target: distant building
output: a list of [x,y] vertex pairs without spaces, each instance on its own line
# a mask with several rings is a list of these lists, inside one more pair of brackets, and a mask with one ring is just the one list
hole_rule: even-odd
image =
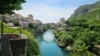
[[56,28],[59,29],[64,29],[65,25],[65,18],[61,18],[59,22],[56,24]]
[[24,17],[19,14],[13,14],[12,16],[13,20],[17,20],[15,19],[20,20]]
[[42,22],[38,20],[34,20],[33,22],[33,26],[37,28],[35,29],[38,31],[43,31],[43,26]]
[[33,20],[33,15],[30,14],[27,19],[28,19],[30,23],[33,23],[34,19]]
[[28,28],[30,23],[33,24],[34,28],[35,26],[38,31],[43,31],[43,27],[42,22],[38,20],[34,20],[33,17],[34,16],[30,14],[28,17],[23,17],[22,15],[18,14],[12,14],[14,15],[9,16],[11,15],[5,15],[5,18],[3,18],[4,21],[8,23],[8,25],[13,26],[15,25],[11,24],[15,22],[13,21],[18,21],[21,26],[21,27],[26,28]]

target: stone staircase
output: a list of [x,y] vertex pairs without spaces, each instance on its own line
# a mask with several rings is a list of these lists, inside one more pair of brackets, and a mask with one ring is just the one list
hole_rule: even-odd
[[21,35],[21,36],[17,34],[5,34],[1,37],[0,35],[0,56],[27,56],[27,37],[25,35]]
[[2,36],[2,39],[0,36],[0,56],[13,56],[12,53],[10,43],[9,37],[8,39],[7,36]]

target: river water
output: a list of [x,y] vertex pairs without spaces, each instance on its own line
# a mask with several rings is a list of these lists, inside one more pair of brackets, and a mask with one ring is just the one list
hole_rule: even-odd
[[69,52],[62,49],[58,47],[57,42],[54,35],[52,30],[47,30],[47,31],[43,33],[43,34],[38,36],[37,39],[39,43],[40,50],[41,54],[41,56],[70,56]]

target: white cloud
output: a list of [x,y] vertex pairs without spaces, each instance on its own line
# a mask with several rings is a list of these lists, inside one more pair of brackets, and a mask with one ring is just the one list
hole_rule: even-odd
[[44,23],[46,23],[50,22],[48,23],[60,21],[58,20],[62,17],[63,17],[67,19],[68,19],[69,16],[73,13],[74,9],[75,8],[57,8],[45,6],[44,8],[44,6],[40,8],[41,7],[38,7],[30,8],[26,10],[24,9],[25,10],[14,11],[17,13],[22,15],[23,16],[28,16],[26,15],[32,14],[34,17],[34,19],[39,19],[40,20]]

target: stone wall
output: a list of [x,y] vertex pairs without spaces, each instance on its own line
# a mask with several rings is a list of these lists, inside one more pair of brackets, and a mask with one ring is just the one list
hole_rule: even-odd
[[[18,34],[4,34],[4,36],[2,36],[2,41],[0,41],[0,48],[1,46],[0,52],[0,56],[27,56],[27,38],[20,37]],[[2,46],[1,44],[2,42]],[[1,38],[0,37],[0,39],[1,39]]]
[[6,37],[8,36],[1,36],[3,37],[1,41],[1,39],[0,37],[1,42],[0,40],[0,48],[1,46],[0,51],[0,56],[12,56],[12,52],[10,44],[10,40]]
[[10,41],[12,52],[13,56],[28,56],[26,55],[27,53],[26,40],[27,39],[22,39],[18,40],[12,40]]

